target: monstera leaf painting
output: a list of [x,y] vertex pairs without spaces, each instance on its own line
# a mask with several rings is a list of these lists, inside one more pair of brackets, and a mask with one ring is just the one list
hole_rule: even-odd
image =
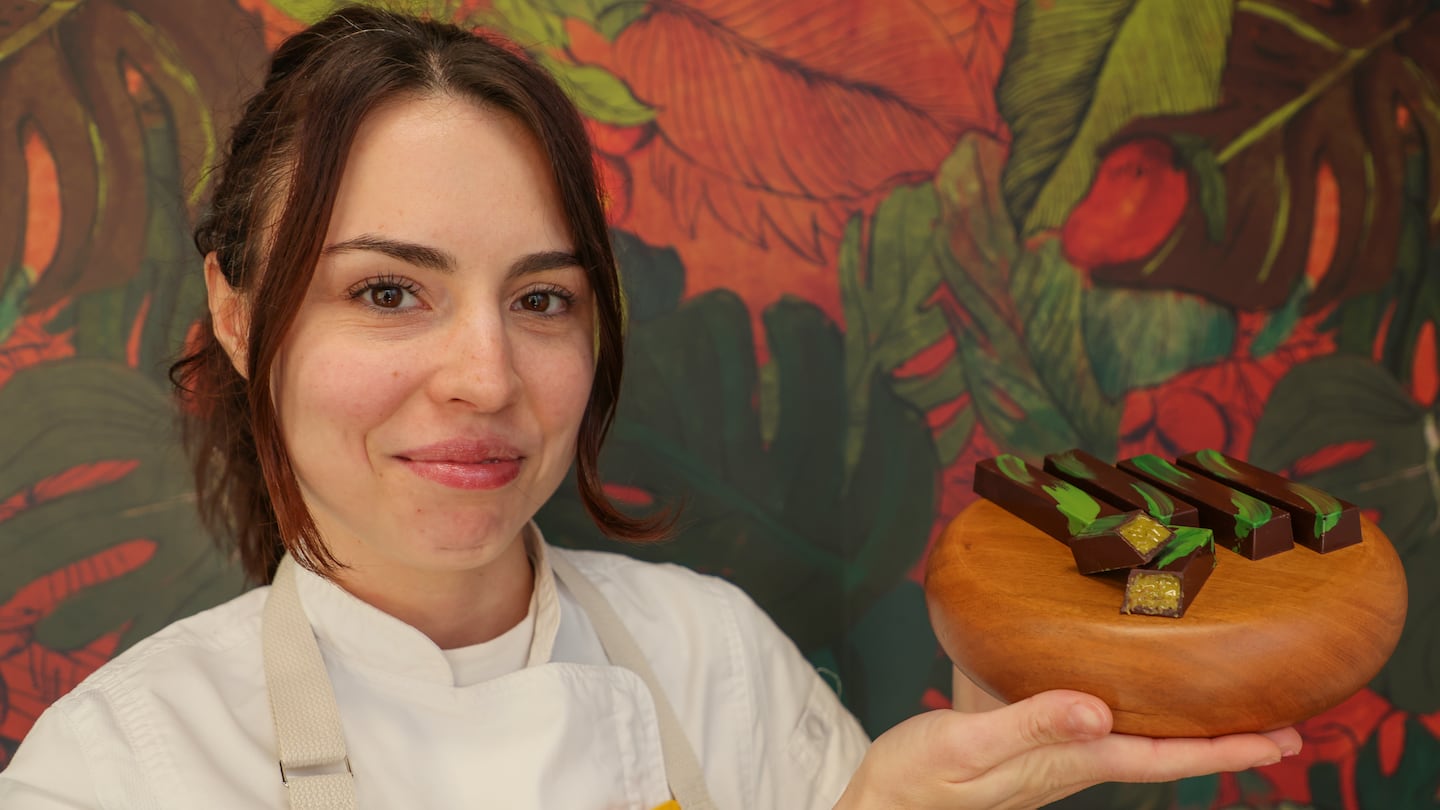
[[[1193,291],[1238,309],[1274,309],[1286,303],[1311,261],[1319,178],[1332,178],[1339,205],[1330,257],[1320,256],[1309,270],[1315,286],[1306,305],[1311,309],[1382,286],[1395,266],[1407,154],[1421,149],[1428,158],[1427,227],[1433,231],[1440,218],[1440,61],[1433,43],[1440,32],[1440,19],[1431,3],[1414,0],[1322,4],[1301,0],[1240,0],[1236,13],[1218,106],[1194,114],[1153,117],[1130,122],[1100,149],[1113,157],[1149,143],[1147,156],[1135,162],[1135,176],[1180,170],[1189,182],[1173,189],[1185,202],[1149,250],[1122,250],[1095,257],[1094,278],[1102,283]],[[1083,203],[1072,216],[1091,217],[1094,224],[1128,227],[1115,205],[1098,203],[1092,211]]]
[[0,389],[0,413],[6,414],[7,428],[0,440],[0,554],[0,675],[9,701],[0,708],[0,736],[18,741],[38,712],[113,654],[174,620],[241,592],[241,573],[215,553],[196,516],[188,468],[174,438],[174,411],[165,390],[138,372],[105,361],[58,360],[19,372]]
[[[925,544],[933,518],[938,464],[934,444],[921,414],[897,396],[887,375],[872,378],[861,451],[847,481],[843,445],[848,422],[844,346],[840,330],[812,305],[793,299],[780,302],[764,312],[774,384],[762,385],[747,311],[737,297],[727,292],[710,293],[667,307],[656,300],[655,291],[681,288],[655,272],[679,272],[678,264],[650,262],[646,279],[629,281],[637,315],[627,352],[626,380],[621,404],[602,459],[602,470],[621,501],[642,509],[651,504],[680,507],[675,541],[623,550],[645,559],[674,561],[736,581],[809,653],[840,649],[845,632],[872,609],[920,623],[923,639],[905,656],[928,676],[934,650],[918,589],[905,575]],[[599,536],[568,485],[537,518],[554,542],[615,550],[617,545]]]
[[[834,641],[842,627],[836,609],[859,613],[902,576],[928,537],[935,492],[936,455],[925,424],[879,381],[873,391],[868,438],[848,487],[843,480],[844,381],[838,331],[810,306],[787,301],[767,312],[774,362],[780,366],[778,420],[772,443],[763,442],[755,400],[758,387],[746,312],[735,297],[719,293],[691,300],[674,314],[636,328],[627,371],[625,396],[601,462],[608,480],[623,486],[630,498],[682,506],[677,542],[631,551],[646,558],[676,560],[702,571],[731,576],[772,614],[785,619],[786,629],[804,649]],[[556,541],[615,547],[599,538],[578,503],[563,492],[539,518]]]
[[[1428,585],[1440,574],[1440,428],[1436,412],[1418,405],[1383,368],[1363,357],[1336,355],[1297,366],[1277,385],[1257,426],[1250,458],[1255,464],[1275,469],[1298,468],[1304,481],[1378,513],[1380,523],[1403,560],[1410,585],[1407,619],[1396,652],[1371,686],[1398,708],[1422,714],[1440,710],[1440,593]],[[1310,460],[1338,450],[1351,459],[1316,470],[1308,470]]]
[[[60,239],[49,269],[37,279],[27,304],[33,309],[49,307],[64,297],[122,283],[139,272],[147,232],[145,124],[136,97],[149,97],[156,106],[152,113],[169,119],[189,202],[196,203],[208,184],[203,169],[213,164],[239,88],[258,75],[264,51],[257,25],[232,4],[173,3],[166,0],[80,0],[65,2],[11,4],[0,24],[0,130],[36,134],[54,158],[59,180]],[[8,278],[18,266],[26,219],[26,195],[0,194],[0,244],[15,252],[0,264]],[[22,187],[27,172],[21,151],[0,148],[0,176],[10,188]]]

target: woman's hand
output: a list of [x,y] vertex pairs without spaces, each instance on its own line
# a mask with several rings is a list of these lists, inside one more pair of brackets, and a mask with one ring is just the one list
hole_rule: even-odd
[[1071,691],[1050,691],[993,711],[969,714],[948,710],[930,712],[902,722],[876,739],[835,810],[873,810],[897,808],[943,808],[947,810],[1013,810],[1037,807],[1100,782],[1159,782],[1221,771],[1235,771],[1271,764],[1300,750],[1300,735],[1292,728],[1258,734],[1240,734],[1211,739],[1155,739],[1110,733],[1113,719],[1107,705],[1093,696]]

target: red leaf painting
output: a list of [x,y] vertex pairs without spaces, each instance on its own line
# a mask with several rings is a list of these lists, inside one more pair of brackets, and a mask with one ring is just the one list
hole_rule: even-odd
[[1274,351],[1260,358],[1251,357],[1251,346],[1265,320],[1261,315],[1240,313],[1236,349],[1227,359],[1182,373],[1160,385],[1133,390],[1127,396],[1120,426],[1118,457],[1124,458],[1149,452],[1170,457],[1212,447],[1242,457],[1248,454],[1254,427],[1276,383],[1298,362],[1334,352],[1334,338],[1316,327],[1323,313],[1299,321],[1289,339]]
[[4,385],[13,374],[25,368],[47,361],[74,356],[75,351],[70,339],[74,329],[55,333],[48,331],[46,325],[62,307],[63,303],[46,311],[22,317],[17,321],[15,330],[0,346],[0,386]]
[[663,214],[669,222],[627,220],[624,224],[649,241],[673,245],[675,229],[692,233],[710,220],[735,235],[758,244],[782,243],[804,259],[824,263],[845,219],[871,196],[901,182],[927,177],[967,129],[995,127],[996,115],[990,93],[966,71],[967,57],[929,9],[914,0],[879,5],[858,0],[824,3],[770,3],[757,0],[696,0],[664,3],[625,29],[613,44],[571,22],[571,53],[580,61],[606,67],[628,83],[639,100],[655,109],[656,138],[635,158],[670,209],[651,204],[646,210]]
[[43,647],[33,642],[33,625],[47,616],[63,601],[78,592],[128,573],[144,565],[155,553],[155,543],[146,539],[134,539],[108,548],[77,562],[43,575],[18,590],[10,600],[0,605],[0,680],[5,684],[8,703],[0,708],[0,738],[22,739],[43,709],[71,689],[113,655],[123,628],[119,627],[80,649],[60,651]]

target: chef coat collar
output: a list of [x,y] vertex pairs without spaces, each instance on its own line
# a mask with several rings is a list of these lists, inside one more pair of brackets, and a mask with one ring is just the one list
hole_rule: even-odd
[[[455,674],[441,649],[419,630],[365,602],[331,581],[300,566],[296,566],[296,584],[304,611],[324,653],[397,675],[445,685],[455,685]],[[535,625],[526,667],[540,665],[550,661],[560,622],[560,605],[544,539],[533,521],[524,530],[524,542],[535,575],[529,610]]]

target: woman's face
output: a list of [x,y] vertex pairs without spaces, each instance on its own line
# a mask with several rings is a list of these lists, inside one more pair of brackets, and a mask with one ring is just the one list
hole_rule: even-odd
[[343,564],[453,571],[483,566],[500,556],[562,480],[570,463],[593,377],[593,301],[586,273],[580,268],[545,155],[525,127],[506,115],[451,96],[397,102],[375,111],[360,128],[344,171],[321,259],[273,374],[282,433],[305,500],[325,543]]

